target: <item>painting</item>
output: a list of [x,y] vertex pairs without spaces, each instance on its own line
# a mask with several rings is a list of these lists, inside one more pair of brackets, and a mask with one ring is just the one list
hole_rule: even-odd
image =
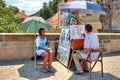
[[70,25],[70,35],[71,39],[70,37],[71,41],[73,39],[84,39],[83,33],[84,35],[85,33],[85,25]]
[[70,48],[66,48],[59,45],[58,48],[57,54],[58,52],[57,58],[61,63],[67,67],[68,65],[69,58]]
[[73,25],[74,24],[73,21],[77,23],[78,22],[77,18],[76,18],[73,16],[70,17],[70,23],[69,21],[70,25]]
[[64,47],[69,48],[70,46],[70,29],[62,29],[60,37],[59,44],[60,45]]
[[67,12],[64,12],[64,13],[63,17],[64,15],[62,22],[62,28],[69,28],[70,22],[71,14]]

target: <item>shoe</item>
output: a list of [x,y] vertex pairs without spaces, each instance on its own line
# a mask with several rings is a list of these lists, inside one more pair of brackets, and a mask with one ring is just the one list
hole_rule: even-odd
[[53,73],[53,69],[47,69],[48,71],[49,72]]
[[53,72],[53,70],[51,66],[48,66],[48,70],[47,68],[48,72],[54,73]]
[[49,71],[46,69],[41,69],[41,72],[46,73]]
[[74,73],[78,75],[82,74],[84,72],[82,71],[75,71]]
[[83,70],[83,71],[88,73],[90,71],[88,70]]

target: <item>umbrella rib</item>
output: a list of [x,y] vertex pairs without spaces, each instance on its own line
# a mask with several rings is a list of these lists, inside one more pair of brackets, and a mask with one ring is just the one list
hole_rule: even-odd
[[[26,24],[26,27],[27,26],[28,26],[32,23],[29,21],[28,20],[29,24],[27,24],[25,23],[24,23],[20,25],[24,25]],[[23,31],[26,32],[27,30],[27,28]],[[25,28],[24,26],[23,28]]]
[[[26,33],[30,24],[31,25],[32,22],[31,21],[27,21],[30,23],[26,25],[27,27],[25,31]],[[25,23],[24,22],[24,24],[25,24]]]
[[[31,22],[31,23],[27,25],[29,26],[33,23]],[[26,31],[26,33],[28,29],[27,27]],[[30,20],[33,21],[35,20]]]

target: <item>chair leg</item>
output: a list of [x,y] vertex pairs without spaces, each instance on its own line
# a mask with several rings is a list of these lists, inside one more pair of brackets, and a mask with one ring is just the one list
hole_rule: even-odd
[[90,61],[90,69],[89,74],[90,80],[92,80],[92,72],[91,65],[92,63]]
[[103,60],[101,55],[101,77],[103,77]]
[[34,69],[37,69],[37,65],[36,54],[35,49],[34,51]]
[[92,71],[95,66],[97,62],[97,60],[91,68]]
[[37,69],[37,65],[36,56],[34,58],[34,69]]

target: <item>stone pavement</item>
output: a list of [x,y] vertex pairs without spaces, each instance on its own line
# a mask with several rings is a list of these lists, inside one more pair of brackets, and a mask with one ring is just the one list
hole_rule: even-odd
[[[40,71],[41,65],[38,66],[36,71],[34,68],[34,64],[33,61],[29,60],[13,60],[9,61],[9,60],[7,61],[0,61],[0,80],[89,80],[89,74],[87,73],[85,73],[81,75],[77,75],[72,72],[73,71],[68,71],[64,66],[57,61],[55,59],[53,62],[54,73],[49,73],[47,74],[43,73]],[[97,63],[97,64],[93,70],[93,77],[92,75],[93,79],[94,80],[120,80],[120,52],[115,52],[117,53],[106,53],[103,55],[104,65],[104,76],[102,79],[100,72],[100,63]]]

